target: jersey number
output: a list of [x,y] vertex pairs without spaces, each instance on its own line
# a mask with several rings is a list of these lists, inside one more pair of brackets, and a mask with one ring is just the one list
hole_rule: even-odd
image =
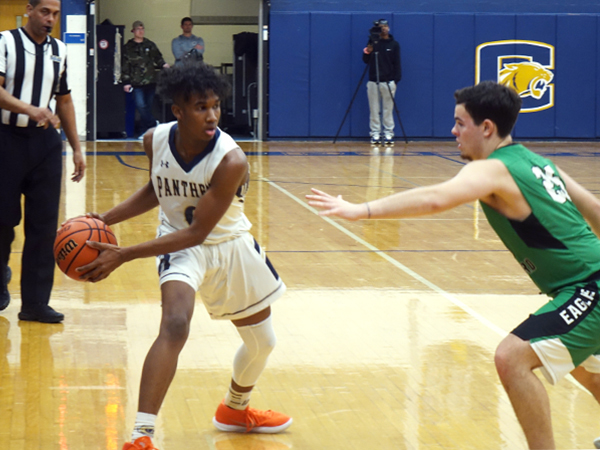
[[527,274],[530,274],[536,271],[537,269],[534,263],[527,258],[524,258],[526,259],[522,262],[520,264]]
[[542,179],[544,187],[553,200],[562,204],[571,199],[561,179],[555,175],[553,168],[549,165],[545,165],[544,169],[534,165],[531,169],[537,179]]
[[170,267],[170,254],[165,254],[167,255],[160,255],[159,258],[160,262],[159,265],[158,270],[159,276],[164,271],[169,269]]
[[189,226],[192,222],[195,209],[196,208],[191,206],[185,209],[185,219]]

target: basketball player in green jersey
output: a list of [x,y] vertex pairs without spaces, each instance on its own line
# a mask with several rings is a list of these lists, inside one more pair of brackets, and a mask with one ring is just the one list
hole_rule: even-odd
[[510,135],[521,107],[521,100],[513,89],[488,81],[456,91],[455,124],[452,130],[463,158],[469,161],[455,177],[440,184],[413,189],[361,204],[353,204],[315,189],[307,196],[310,205],[320,208],[323,216],[337,216],[349,220],[411,217],[441,212],[479,199],[492,227],[541,291],[550,297],[550,301],[518,326],[498,346],[495,357],[496,368],[531,449],[554,449],[555,445],[552,430],[548,394],[533,370],[539,368],[550,383],[554,384],[569,372],[600,401],[600,309],[598,305],[600,271],[600,201],[550,161],[513,142]]

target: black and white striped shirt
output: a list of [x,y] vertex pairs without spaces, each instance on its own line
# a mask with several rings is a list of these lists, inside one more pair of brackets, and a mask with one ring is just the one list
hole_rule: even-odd
[[[55,95],[64,95],[70,92],[67,82],[66,59],[66,47],[64,43],[49,36],[44,43],[38,44],[31,38],[23,28],[0,32],[0,76],[5,77],[4,88],[9,94],[33,106],[46,107],[55,110]],[[25,114],[18,114],[0,108],[0,122],[5,125],[24,127],[34,127],[38,125]]]

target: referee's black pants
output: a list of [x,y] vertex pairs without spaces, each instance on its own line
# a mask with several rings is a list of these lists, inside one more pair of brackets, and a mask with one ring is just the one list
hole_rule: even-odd
[[24,229],[25,239],[22,257],[21,282],[22,311],[34,311],[41,306],[48,305],[53,284],[55,263],[53,253],[53,246],[57,228],[62,170],[62,141],[58,132],[53,128],[23,128],[0,125],[0,263],[3,267],[8,264],[14,233],[14,227],[18,225],[22,216],[20,195],[24,195]]

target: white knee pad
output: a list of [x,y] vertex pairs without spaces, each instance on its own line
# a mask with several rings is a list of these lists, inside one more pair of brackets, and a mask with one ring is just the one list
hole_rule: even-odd
[[240,327],[236,328],[243,341],[243,343],[236,353],[233,364],[233,380],[240,386],[246,387],[255,385],[266,365],[269,356],[276,344],[276,337],[273,329],[271,315],[268,318],[258,324]]

